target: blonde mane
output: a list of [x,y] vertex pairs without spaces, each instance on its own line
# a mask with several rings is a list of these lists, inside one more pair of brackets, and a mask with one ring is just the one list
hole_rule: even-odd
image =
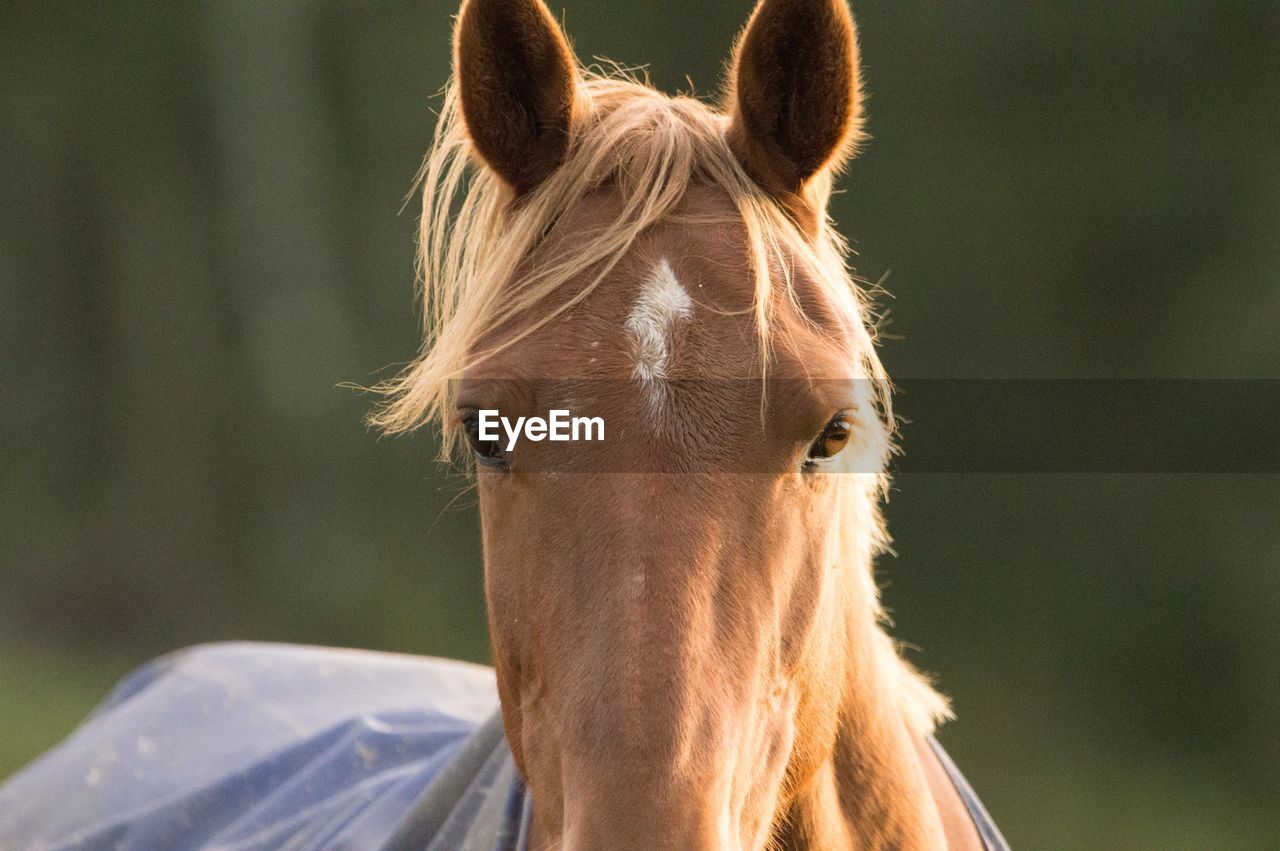
[[[853,332],[856,373],[868,379],[883,438],[873,450],[886,461],[893,427],[888,380],[876,352],[867,299],[846,268],[847,245],[824,218],[815,237],[804,237],[788,214],[748,176],[726,142],[727,115],[691,97],[668,97],[617,68],[602,71],[579,69],[577,116],[565,164],[516,204],[511,188],[475,158],[461,114],[456,80],[449,83],[431,147],[418,177],[423,193],[417,263],[425,318],[422,352],[399,376],[375,388],[386,400],[369,421],[388,433],[407,432],[434,421],[443,430],[442,455],[447,458],[458,437],[453,414],[455,381],[466,369],[494,353],[476,350],[484,336],[516,317],[538,317],[502,345],[507,346],[536,331],[588,297],[649,227],[677,221],[675,211],[690,184],[705,183],[721,188],[733,202],[755,280],[754,319],[760,344],[762,376],[767,370],[772,316],[783,298],[798,306],[792,284],[792,264],[802,264],[830,284],[829,293]],[[889,544],[878,507],[888,480],[883,472],[839,476],[844,519],[834,531],[850,563],[861,564],[867,595],[881,621],[878,590],[869,564]],[[888,634],[877,629],[874,657],[897,689],[896,697],[911,727],[926,732],[948,714],[947,703],[899,654]],[[559,245],[555,257],[537,253],[563,217],[591,192],[607,184],[616,188],[624,206],[614,221]],[[807,190],[812,208],[825,211],[831,178],[825,173],[813,178]],[[586,285],[553,308],[545,306],[562,285],[590,270]],[[706,224],[723,220],[685,218],[678,221]]]
[[[864,320],[865,299],[845,268],[846,245],[825,222],[818,240],[803,239],[788,214],[750,179],[725,141],[726,116],[694,98],[666,96],[615,68],[606,73],[580,69],[578,117],[566,163],[516,205],[510,188],[489,169],[473,167],[475,160],[461,114],[456,84],[449,83],[431,148],[418,177],[423,193],[417,263],[424,311],[424,343],[419,357],[394,379],[377,388],[388,400],[370,419],[375,426],[395,434],[435,421],[449,430],[452,379],[491,353],[474,351],[481,337],[516,316],[539,316],[506,346],[537,330],[588,297],[648,228],[675,220],[674,211],[690,185],[701,181],[721,188],[732,199],[747,236],[749,257],[755,276],[755,319],[763,351],[767,353],[772,314],[779,294],[793,300],[789,256],[819,272],[855,327],[863,330],[858,356],[867,377],[883,383],[885,378]],[[598,231],[575,236],[570,249],[531,265],[527,275],[514,279],[518,264],[533,254],[566,213],[592,191],[606,184],[616,187],[625,204],[617,219]],[[595,266],[594,273],[583,288],[555,308],[538,307],[569,280]],[[816,209],[823,209],[830,179],[817,178],[810,189]],[[781,288],[776,288],[770,268],[781,269]],[[886,393],[883,414],[891,422]]]

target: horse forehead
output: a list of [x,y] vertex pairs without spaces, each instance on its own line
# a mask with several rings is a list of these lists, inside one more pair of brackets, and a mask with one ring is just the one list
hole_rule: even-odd
[[671,262],[664,257],[644,276],[638,292],[632,301],[624,325],[629,344],[633,377],[646,381],[665,380],[669,377],[675,339],[692,319],[695,306],[692,298],[672,267]]
[[[762,342],[757,329],[754,276],[742,255],[710,240],[680,240],[648,245],[616,270],[573,314],[567,324],[547,328],[547,336],[554,339],[548,363],[560,374],[576,373],[586,377],[614,377],[653,384],[698,379],[758,379],[761,373]],[[770,373],[775,375],[806,374],[814,356],[822,360],[824,350],[835,356],[845,329],[837,323],[813,322],[830,311],[810,308],[821,295],[805,275],[795,275],[796,301],[802,304],[803,316],[792,301],[781,296],[770,321]]]
[[[546,346],[537,360],[557,374],[661,381],[706,378],[756,378],[760,375],[761,343],[755,321],[756,281],[745,227],[730,197],[717,187],[693,186],[668,220],[643,232],[590,294],[561,321],[550,323],[538,337]],[[814,348],[826,348],[844,336],[843,318],[833,311],[823,283],[804,267],[792,269],[793,298],[781,298],[771,321],[773,371],[805,373],[805,364]],[[615,216],[622,199],[603,191],[588,197],[571,213],[558,239],[570,239]],[[598,273],[589,269],[564,290],[569,298]],[[828,340],[809,339],[817,328]],[[800,353],[797,344],[812,350]]]

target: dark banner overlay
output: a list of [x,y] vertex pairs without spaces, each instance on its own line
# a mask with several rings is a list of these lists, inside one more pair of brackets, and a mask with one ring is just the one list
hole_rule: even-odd
[[[888,465],[892,473],[1021,473],[1280,474],[1280,380],[1168,379],[910,379],[892,383],[897,452]],[[710,472],[775,473],[793,468],[796,447],[819,437],[828,417],[853,410],[869,411],[877,395],[871,382],[775,379],[760,381],[679,380],[659,382],[587,379],[583,380],[468,380],[457,385],[464,413],[480,409],[496,412],[514,426],[519,417],[549,419],[553,409],[568,413],[560,416],[603,419],[603,441],[583,424],[573,441],[532,440],[522,430],[509,450],[507,433],[497,427],[505,467],[514,471],[703,473]],[[814,465],[813,472],[876,472],[872,461],[863,469],[850,463]],[[856,433],[845,452],[857,453]]]
[[1280,473],[1280,381],[1272,380],[910,380],[895,383],[894,412],[901,418],[899,440],[903,452],[891,465],[898,472],[1061,473]]

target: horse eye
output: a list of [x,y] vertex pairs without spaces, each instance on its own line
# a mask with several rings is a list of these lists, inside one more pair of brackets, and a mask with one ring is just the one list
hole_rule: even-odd
[[816,462],[834,457],[848,445],[852,429],[852,424],[844,414],[839,414],[830,421],[824,428],[822,432],[810,447],[805,463],[806,467],[812,467]]
[[504,454],[500,440],[483,440],[480,435],[480,421],[478,409],[466,409],[461,416],[461,423],[465,431],[468,443],[478,463],[490,467],[503,468],[506,463]]

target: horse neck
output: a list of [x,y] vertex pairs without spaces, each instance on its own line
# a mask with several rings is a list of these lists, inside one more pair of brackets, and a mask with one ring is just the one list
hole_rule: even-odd
[[902,706],[903,663],[877,619],[874,599],[859,599],[855,591],[845,602],[846,682],[831,752],[812,776],[783,807],[775,837],[780,848],[934,849],[947,847],[943,826],[921,763],[922,733],[912,730]]

